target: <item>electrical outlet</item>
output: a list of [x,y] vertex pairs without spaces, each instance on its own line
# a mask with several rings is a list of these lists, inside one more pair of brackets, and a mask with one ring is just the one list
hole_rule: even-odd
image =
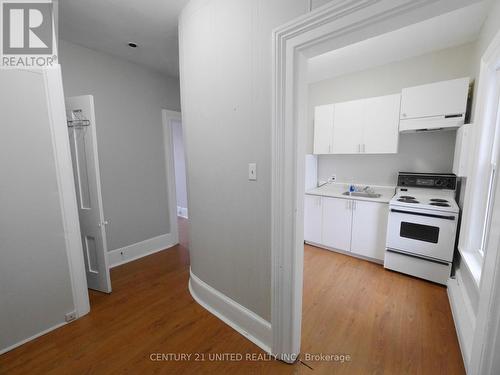
[[66,322],[70,322],[76,320],[77,316],[76,317],[76,313],[77,312],[73,311],[72,312],[65,314],[65,320]]

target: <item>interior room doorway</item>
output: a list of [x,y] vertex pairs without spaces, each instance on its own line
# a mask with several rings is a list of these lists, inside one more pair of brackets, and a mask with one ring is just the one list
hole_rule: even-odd
[[186,161],[184,143],[184,135],[183,131],[181,113],[176,111],[163,110],[163,122],[164,136],[167,176],[174,176],[175,183],[168,181],[169,191],[169,202],[170,218],[173,234],[177,235],[178,242],[187,248],[188,210],[188,200],[186,170]]

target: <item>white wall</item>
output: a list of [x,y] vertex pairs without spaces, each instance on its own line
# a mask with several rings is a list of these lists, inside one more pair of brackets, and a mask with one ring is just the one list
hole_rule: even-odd
[[174,152],[175,184],[176,182],[176,197],[177,207],[187,209],[187,195],[186,172],[185,155],[183,135],[182,122],[180,121],[172,121],[173,144]]
[[62,67],[65,96],[94,94],[104,211],[105,217],[110,223],[107,227],[108,250],[113,250],[170,232],[161,109],[180,110],[178,81],[109,55],[82,47],[62,40],[59,47],[59,56]]
[[310,0],[311,8],[314,9],[315,9],[324,5],[333,0]]
[[358,183],[362,184],[396,186],[398,172],[418,172],[441,173],[451,173],[452,171],[456,131],[445,132],[412,134],[401,134],[399,144],[400,150],[397,155],[335,155],[319,156],[318,169],[318,179],[325,180],[336,174],[336,182]]
[[[313,106],[401,92],[401,88],[437,81],[469,76],[473,73],[474,44],[467,44],[413,58],[311,84],[309,88],[309,115],[308,150],[312,152],[313,142]],[[456,131],[439,133],[421,134],[405,134],[400,136],[399,153],[391,155],[331,155],[319,157],[319,178],[324,179],[335,173],[339,182],[350,182],[385,185],[395,185],[398,171],[419,172],[452,172],[454,146]]]
[[75,310],[68,260],[57,176],[44,78],[40,72],[1,69],[0,74],[0,214],[0,351],[64,322],[65,314]]
[[[183,11],[180,20],[181,87],[185,144],[187,152],[191,268],[196,276],[212,287],[269,321],[271,313],[270,185],[271,151],[271,34],[272,29],[307,11],[309,7],[309,0],[192,0]],[[251,161],[257,163],[257,181],[248,181],[248,165]]]

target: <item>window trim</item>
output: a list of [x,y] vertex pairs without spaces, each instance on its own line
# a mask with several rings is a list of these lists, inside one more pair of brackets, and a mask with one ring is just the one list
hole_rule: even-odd
[[[500,136],[500,59],[497,66],[487,64],[481,60],[480,85],[479,90],[480,96],[476,105],[475,116],[476,125],[474,131],[474,148],[470,151],[473,155],[472,168],[473,172],[469,179],[465,199],[465,204],[458,247],[463,261],[479,287],[490,227],[492,211],[492,206],[495,196],[494,192],[497,180],[496,161],[498,154],[497,150]],[[492,180],[492,165],[494,166],[495,174]],[[489,195],[483,200],[485,192]],[[487,153],[483,154],[486,146]]]

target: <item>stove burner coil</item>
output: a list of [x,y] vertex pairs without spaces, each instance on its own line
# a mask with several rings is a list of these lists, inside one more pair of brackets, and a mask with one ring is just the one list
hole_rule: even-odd
[[396,199],[400,202],[409,203],[417,204],[420,202],[414,199],[410,199],[398,198],[400,199]]
[[451,206],[447,203],[439,202],[433,202],[429,204],[433,206],[445,207],[449,207]]

